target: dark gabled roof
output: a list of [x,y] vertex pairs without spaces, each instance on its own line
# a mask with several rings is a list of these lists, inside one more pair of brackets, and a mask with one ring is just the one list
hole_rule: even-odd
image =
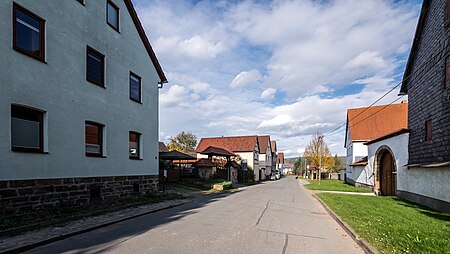
[[408,93],[408,85],[409,79],[411,75],[413,62],[414,62],[423,31],[428,11],[431,1],[429,0],[424,0],[423,2],[421,11],[417,27],[416,28],[415,34],[411,50],[408,59],[407,63],[403,77],[403,81],[401,86],[400,93],[399,95],[403,95]]
[[236,156],[236,154],[230,152],[225,149],[211,146],[210,146],[201,152],[198,152],[201,154],[217,156],[223,156],[227,157],[230,156]]
[[132,19],[135,26],[143,43],[152,62],[155,67],[159,77],[161,83],[167,83],[167,79],[157,58],[155,52],[154,52],[146,34],[144,30],[132,3],[131,0],[124,0],[124,2]]
[[169,152],[169,151],[167,147],[163,142],[159,142],[159,152]]
[[195,160],[196,158],[184,153],[174,150],[175,151],[165,152],[160,152],[159,154],[159,158],[163,160]]
[[203,158],[197,161],[197,162],[193,164],[193,166],[198,167],[214,167],[215,165],[212,161],[211,159]]

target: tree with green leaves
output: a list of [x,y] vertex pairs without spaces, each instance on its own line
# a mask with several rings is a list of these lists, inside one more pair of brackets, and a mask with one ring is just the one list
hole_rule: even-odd
[[346,167],[346,163],[342,162],[340,158],[339,158],[336,153],[336,155],[334,157],[334,166],[332,167],[333,171],[333,172],[338,173],[339,173],[341,169],[345,169]]
[[174,137],[170,138],[170,141],[168,149],[171,151],[176,150],[182,152],[190,152],[194,151],[197,145],[197,136],[194,134],[190,132],[185,132],[183,131]]
[[293,173],[296,174],[301,174],[302,170],[304,170],[304,158],[300,156],[299,156],[295,162],[294,164],[294,168]]

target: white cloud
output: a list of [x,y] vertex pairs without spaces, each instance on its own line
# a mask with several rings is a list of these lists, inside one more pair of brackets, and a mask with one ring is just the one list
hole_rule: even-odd
[[[182,131],[191,131],[200,137],[226,135],[270,134],[272,138],[277,140],[279,151],[286,151],[288,157],[300,155],[314,133],[319,130],[324,133],[333,129],[345,121],[347,108],[367,106],[397,83],[406,60],[420,9],[420,4],[409,1],[364,0],[315,1],[311,0],[273,1],[182,1],[174,0],[154,1],[136,0],[137,9],[150,40],[170,82],[160,92],[161,111],[160,116],[161,130],[167,135],[173,136]],[[333,153],[344,154],[343,143],[344,131],[334,135],[324,137]],[[397,98],[395,91],[379,103],[386,104]],[[333,93],[344,87],[355,88],[355,92],[342,92],[338,95]]]
[[242,88],[250,86],[254,86],[258,84],[261,81],[262,77],[261,73],[258,70],[254,69],[249,71],[244,71],[238,74],[233,80],[230,84],[231,89],[232,88]]
[[217,56],[217,54],[221,53],[224,49],[223,43],[220,42],[214,43],[205,38],[199,36],[195,36],[191,38],[186,40],[184,40],[179,42],[179,46],[181,50],[181,52],[188,56],[195,58],[213,58]]
[[274,99],[275,95],[277,90],[273,88],[268,88],[264,90],[261,94],[261,98],[264,99],[270,99],[270,100]]

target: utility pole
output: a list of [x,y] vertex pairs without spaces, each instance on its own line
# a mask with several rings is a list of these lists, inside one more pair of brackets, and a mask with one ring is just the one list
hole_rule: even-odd
[[320,156],[319,171],[318,176],[319,184],[320,186],[321,175],[322,159],[322,150],[323,144],[322,146],[323,139],[323,135],[320,135],[319,138],[319,143],[318,141],[319,147],[319,158]]

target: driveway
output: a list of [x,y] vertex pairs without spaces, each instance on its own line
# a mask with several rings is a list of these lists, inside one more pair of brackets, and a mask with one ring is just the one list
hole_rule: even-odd
[[293,177],[286,177],[280,180],[242,188],[238,192],[213,195],[199,198],[188,204],[133,219],[73,237],[32,250],[27,253],[364,253],[348,234],[326,212],[319,202]]

